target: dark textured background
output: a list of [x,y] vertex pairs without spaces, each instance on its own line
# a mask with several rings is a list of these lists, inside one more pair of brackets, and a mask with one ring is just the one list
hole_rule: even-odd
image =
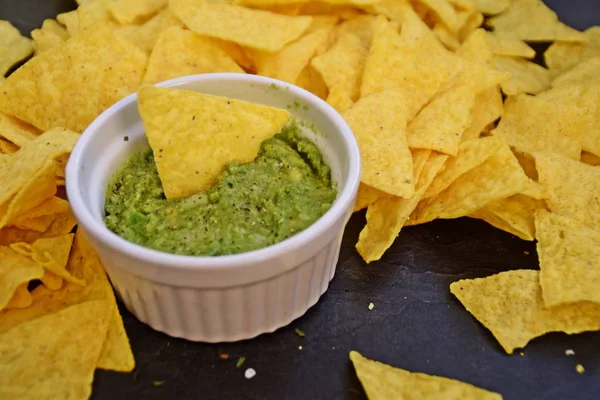
[[[135,373],[126,374],[98,371],[94,384],[93,399],[173,398],[198,399],[363,399],[364,394],[348,360],[348,352],[354,348],[369,357],[406,369],[454,378],[499,392],[507,399],[600,399],[600,333],[589,333],[573,336],[556,333],[534,340],[521,355],[507,356],[488,331],[469,315],[449,293],[448,286],[453,280],[485,276],[513,268],[538,268],[534,245],[492,228],[480,221],[464,219],[438,222],[405,229],[382,260],[368,266],[363,263],[353,248],[364,221],[364,213],[352,217],[346,232],[337,272],[327,293],[305,316],[275,333],[235,344],[209,345],[174,339],[152,330],[123,310],[124,319],[137,361]],[[75,2],[67,0],[0,0],[0,19],[8,19],[25,33],[41,25],[43,19],[74,8]],[[547,1],[570,26],[582,29],[600,23],[600,0]],[[255,368],[258,376],[250,380],[244,378],[245,367]],[[246,363],[238,370],[235,365],[239,356],[246,356]],[[574,370],[577,363],[583,364],[587,371],[581,375]],[[307,337],[300,338],[293,332],[296,327],[305,332]],[[574,349],[576,356],[566,357],[564,349]],[[223,352],[230,354],[229,360],[221,360],[218,355]],[[369,302],[376,304],[373,312],[367,309]],[[165,381],[157,387],[155,381]]]

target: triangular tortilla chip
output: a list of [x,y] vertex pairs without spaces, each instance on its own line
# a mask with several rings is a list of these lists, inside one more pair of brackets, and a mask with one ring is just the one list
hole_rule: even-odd
[[62,45],[70,36],[66,29],[56,21],[52,19],[46,19],[42,24],[41,28],[35,29],[30,33],[34,43],[36,54],[38,54],[48,50],[54,47]]
[[[119,1],[111,1],[108,8],[112,16],[122,25],[143,23],[156,14],[168,4],[168,0],[121,0]],[[96,0],[90,4],[95,4],[98,0]]]
[[569,157],[578,161],[581,153],[584,130],[586,123],[585,110],[574,104],[560,104],[544,100],[537,97],[524,95],[507,98],[504,105],[504,113],[494,133],[500,136],[506,143],[519,151],[531,153],[540,152],[555,152]]
[[600,55],[600,26],[592,26],[585,31],[584,34],[587,40],[586,42],[574,42],[556,41],[548,48],[544,54],[544,59],[547,67],[555,71],[566,71],[586,60]]
[[502,14],[489,20],[489,25],[493,28],[495,32],[508,34],[525,41],[534,42],[551,42],[556,40],[582,42],[586,40],[584,34],[571,28],[560,22],[556,13],[549,8],[540,0],[520,0],[518,1],[513,1],[509,8]]
[[6,307],[18,288],[23,284],[27,284],[32,280],[41,278],[44,272],[41,267],[28,258],[7,247],[1,246],[0,249],[0,310]]
[[600,229],[600,199],[598,185],[600,181],[600,168],[592,166],[555,154],[536,154],[536,165],[539,176],[539,182],[546,190],[548,195],[547,202],[549,207],[552,212],[569,217],[595,229]]
[[30,56],[33,52],[33,45],[32,40],[21,35],[20,31],[8,21],[4,20],[0,20],[0,76],[4,76],[14,65]]
[[32,126],[25,123],[24,122],[0,112],[0,136],[20,147],[22,147],[30,141],[36,138],[41,132]]
[[353,211],[356,212],[366,208],[377,200],[382,197],[386,197],[390,196],[390,195],[361,182],[358,189],[357,197]]
[[273,52],[281,50],[284,45],[296,39],[306,31],[312,21],[311,16],[294,16],[280,15],[267,11],[245,8],[240,6],[222,3],[206,2],[200,2],[193,0],[171,0],[169,7],[171,11],[193,31],[201,35],[231,41],[247,47],[259,50]]
[[11,362],[0,362],[0,398],[74,398],[85,399],[91,395],[93,378],[96,365],[107,331],[111,308],[107,299],[81,303],[18,325],[0,335],[0,351],[4,359]]
[[353,130],[358,142],[363,163],[361,180],[368,185],[385,192],[400,197],[409,198],[413,196],[415,188],[415,180],[413,174],[413,163],[406,136],[407,112],[406,99],[400,91],[390,90],[364,97],[343,113],[345,119]]
[[244,101],[177,89],[150,87],[144,87],[138,91],[139,109],[154,156],[165,194],[168,199],[182,198],[207,189],[212,185],[225,166],[233,162],[244,163],[252,161],[257,155],[261,142],[281,131],[290,118],[289,111]]
[[591,301],[596,303],[600,306],[600,251],[600,231],[589,228],[572,219],[548,212],[544,210],[540,210],[535,213],[536,240],[538,240],[537,247],[540,266],[540,282],[545,305],[549,307],[582,301]]
[[370,400],[407,399],[433,399],[458,400],[503,400],[500,394],[488,391],[463,382],[443,377],[411,372],[384,364],[364,357],[356,351],[351,351],[350,356],[359,379],[367,395]]
[[32,304],[33,300],[31,295],[28,289],[28,283],[23,283],[18,286],[9,302],[5,307],[6,309],[15,308],[27,308]]
[[450,290],[470,313],[490,331],[508,354],[512,354],[515,349],[522,348],[533,339],[550,332],[563,332],[570,334],[600,330],[600,305],[592,302],[580,302],[562,306],[546,308],[542,296],[542,291],[539,283],[540,271],[528,270],[512,270],[484,278],[462,280],[454,282],[450,285]]
[[469,126],[466,129],[462,136],[463,141],[479,138],[485,128],[496,121],[503,114],[504,108],[502,95],[499,87],[497,86],[486,90],[476,96],[474,105],[471,111],[471,118]]
[[576,66],[572,69],[557,77],[552,83],[552,87],[557,87],[578,84],[591,84],[600,82],[600,56],[589,59]]
[[552,80],[555,75],[553,72],[539,65],[522,58],[507,57],[495,55],[493,59],[493,64],[496,69],[510,74],[510,79],[501,83],[502,91],[509,96],[516,95],[522,93],[537,94],[550,88]]
[[163,31],[158,38],[155,46],[151,53],[144,78],[144,83],[156,83],[178,77],[203,73],[220,72],[234,72],[243,73],[242,68],[212,40],[176,26],[173,26]]

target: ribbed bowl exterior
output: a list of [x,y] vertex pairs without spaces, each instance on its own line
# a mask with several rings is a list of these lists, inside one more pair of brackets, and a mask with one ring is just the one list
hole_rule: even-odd
[[149,280],[125,269],[110,265],[104,265],[116,291],[128,309],[142,321],[155,329],[171,336],[183,338],[193,341],[210,342],[230,342],[253,338],[261,334],[272,332],[287,325],[304,314],[308,309],[314,305],[325,292],[334,274],[338,259],[341,240],[337,238],[321,248],[307,261],[286,272],[272,278],[247,285],[216,289],[180,287]]

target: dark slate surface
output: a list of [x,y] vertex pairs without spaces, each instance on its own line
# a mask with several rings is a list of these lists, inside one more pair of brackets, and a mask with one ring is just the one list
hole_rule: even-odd
[[[145,326],[123,309],[123,315],[137,361],[135,373],[125,374],[99,371],[94,382],[93,399],[159,399],[170,398],[193,399],[363,399],[364,394],[348,360],[348,352],[354,348],[369,357],[410,370],[451,377],[502,393],[505,399],[600,399],[600,333],[589,333],[573,336],[556,333],[534,340],[521,355],[506,356],[490,333],[472,318],[449,293],[448,286],[453,280],[485,276],[509,269],[538,267],[534,245],[492,228],[479,221],[465,219],[436,222],[406,229],[381,261],[366,266],[353,249],[364,220],[364,213],[352,217],[346,232],[337,272],[327,293],[305,316],[277,332],[240,343],[215,345],[194,343],[168,337]],[[44,19],[74,8],[75,2],[66,0],[0,0],[0,19],[8,19],[26,33],[39,26]],[[547,1],[567,23],[581,30],[600,22],[600,2],[596,0]],[[245,367],[253,367],[258,375],[252,380],[244,379]],[[237,369],[235,365],[239,356],[247,357],[243,368]],[[578,362],[585,366],[586,372],[580,376],[574,369]],[[307,337],[302,338],[293,333],[296,327],[305,332]],[[565,349],[574,349],[576,356],[566,357]],[[220,360],[219,353],[230,354],[229,360]],[[367,310],[370,302],[376,304],[373,311]]]

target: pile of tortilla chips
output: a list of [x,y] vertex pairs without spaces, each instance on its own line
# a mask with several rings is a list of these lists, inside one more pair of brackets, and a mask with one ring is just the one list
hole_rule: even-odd
[[[51,319],[81,318],[80,326],[91,326],[98,321],[84,321],[90,310],[104,306],[114,310],[110,292],[95,257],[79,232],[65,267],[66,244],[74,224],[63,199],[55,195],[57,186],[64,185],[64,168],[74,133],[79,133],[108,106],[146,84],[185,75],[214,72],[245,72],[269,76],[299,85],[326,100],[346,118],[358,139],[363,161],[362,181],[355,209],[366,209],[367,222],[355,247],[367,263],[380,259],[405,226],[465,216],[479,219],[528,241],[537,240],[541,271],[513,271],[480,280],[456,282],[451,289],[467,308],[494,333],[507,352],[548,331],[574,332],[598,329],[600,269],[597,247],[600,224],[600,38],[599,26],[581,33],[561,23],[555,13],[538,0],[81,0],[78,9],[47,20],[26,39],[8,23],[0,20],[0,75],[5,75],[33,53],[33,57],[0,84],[0,234],[3,274],[0,279],[3,319],[21,312],[32,317],[11,317],[0,344],[23,336],[17,329],[34,332]],[[88,389],[94,367],[112,368],[97,352],[75,350],[57,341],[53,347],[94,360],[84,378]],[[106,344],[123,326],[116,319],[93,331],[110,333],[95,346],[111,347],[115,354],[127,347],[123,342]],[[44,312],[26,312],[57,296],[72,297],[67,307],[47,307]],[[530,42],[551,42],[544,56],[547,67],[536,64]],[[43,360],[22,356],[22,365],[41,365]],[[48,138],[54,144],[47,149],[42,145]],[[30,281],[42,283],[31,291]],[[123,371],[134,364],[122,361]],[[107,290],[93,290],[99,284]]]

